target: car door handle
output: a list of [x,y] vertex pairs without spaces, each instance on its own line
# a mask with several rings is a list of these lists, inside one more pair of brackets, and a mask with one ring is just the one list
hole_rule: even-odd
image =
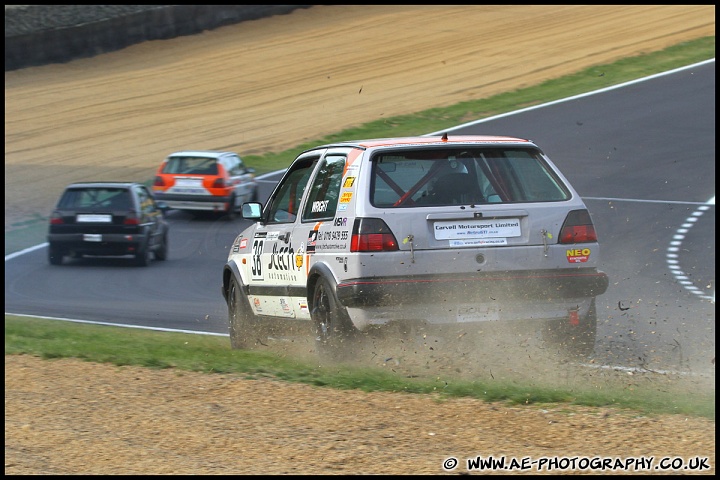
[[284,241],[284,243],[288,243],[290,240],[290,232],[286,232],[286,233],[278,235],[278,239]]

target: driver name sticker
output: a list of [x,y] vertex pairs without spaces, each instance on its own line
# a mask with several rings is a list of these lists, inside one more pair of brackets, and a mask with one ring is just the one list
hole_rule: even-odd
[[312,205],[312,212],[315,213],[319,213],[327,211],[328,203],[329,205],[329,200],[323,200],[319,201],[314,201]]
[[434,235],[437,240],[470,239],[503,238],[516,237],[521,236],[520,219],[501,219],[497,220],[471,220],[449,221],[436,221],[434,224]]

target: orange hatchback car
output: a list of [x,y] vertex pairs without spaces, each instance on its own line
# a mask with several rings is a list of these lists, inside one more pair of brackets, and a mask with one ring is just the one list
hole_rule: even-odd
[[165,202],[170,209],[194,211],[208,211],[225,214],[228,219],[233,219],[244,202],[257,201],[258,189],[253,168],[247,167],[237,153],[216,151],[182,151],[170,154],[158,168],[152,188],[156,199]]

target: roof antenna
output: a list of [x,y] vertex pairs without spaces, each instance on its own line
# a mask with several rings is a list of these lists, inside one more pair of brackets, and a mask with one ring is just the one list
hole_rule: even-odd
[[443,141],[448,141],[448,136],[446,132],[444,133],[443,134],[443,135],[441,139]]

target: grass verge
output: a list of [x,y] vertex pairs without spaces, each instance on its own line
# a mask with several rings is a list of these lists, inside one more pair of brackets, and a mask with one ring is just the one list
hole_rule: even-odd
[[234,374],[250,379],[268,377],[286,381],[340,389],[435,394],[440,398],[468,397],[490,402],[504,402],[516,405],[559,404],[617,408],[644,414],[678,414],[715,419],[714,393],[686,392],[680,394],[672,389],[666,391],[650,386],[606,385],[600,390],[592,387],[546,388],[507,381],[470,381],[451,378],[409,378],[379,368],[342,365],[324,366],[265,352],[231,350],[228,337],[150,331],[108,326],[83,324],[9,315],[5,315],[5,355],[34,355],[45,359],[74,358],[93,362],[199,372],[214,374]]

